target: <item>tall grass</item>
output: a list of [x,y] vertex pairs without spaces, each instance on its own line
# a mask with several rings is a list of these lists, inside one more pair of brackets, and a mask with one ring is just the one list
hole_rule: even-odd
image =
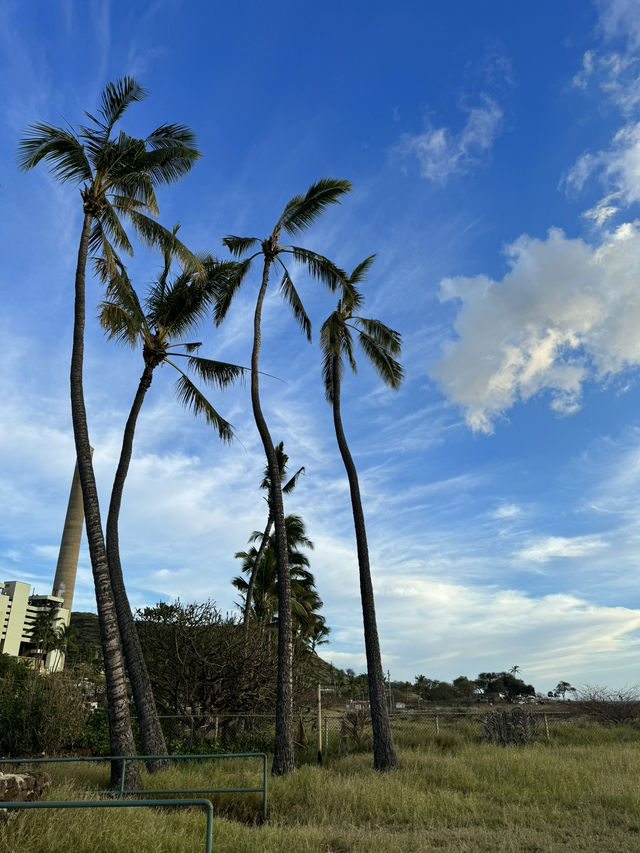
[[[635,853],[640,849],[640,803],[636,774],[640,759],[640,741],[636,730],[586,727],[575,736],[576,729],[562,728],[560,738],[526,748],[504,748],[480,745],[459,732],[444,732],[415,747],[400,747],[401,770],[386,775],[374,772],[369,754],[349,754],[331,760],[328,766],[303,765],[288,777],[269,780],[269,823],[259,825],[260,799],[258,795],[228,795],[212,798],[218,815],[214,823],[214,850],[229,853],[277,853],[292,851],[315,853],[397,853],[404,851],[468,851],[474,853],[572,851]],[[199,811],[133,809],[129,811],[46,811],[24,814],[0,830],[0,853],[24,850],[33,853],[134,853],[202,851],[204,842],[204,815]],[[240,762],[176,764],[161,777],[152,777],[153,787],[191,787],[255,785],[260,773]],[[50,799],[71,799],[106,782],[106,771],[87,765],[56,770]],[[572,731],[575,742],[568,742],[566,731]]]

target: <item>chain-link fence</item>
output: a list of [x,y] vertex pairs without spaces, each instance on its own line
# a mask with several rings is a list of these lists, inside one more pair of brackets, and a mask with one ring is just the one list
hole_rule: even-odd
[[[242,713],[187,714],[179,716],[162,716],[161,721],[168,740],[185,749],[196,751],[211,749],[271,751],[273,744],[275,721],[274,715]],[[294,714],[294,741],[298,750],[307,750],[313,754],[317,749],[329,756],[368,749],[371,745],[371,721],[367,708],[365,707],[327,708],[318,713],[318,707],[308,707],[297,709]],[[424,711],[404,711],[391,713],[390,720],[394,741],[398,747],[418,748],[432,744],[466,740],[478,742],[482,737],[487,715],[500,709],[483,706],[462,711],[443,709]],[[527,708],[524,712],[531,717],[539,741],[565,740],[563,733],[567,728],[582,724],[579,719],[562,710],[549,710],[543,711]]]

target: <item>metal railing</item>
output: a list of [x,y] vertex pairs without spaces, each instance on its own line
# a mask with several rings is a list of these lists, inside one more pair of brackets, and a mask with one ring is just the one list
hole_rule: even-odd
[[49,801],[27,802],[14,802],[0,803],[1,809],[18,810],[64,808],[120,808],[143,807],[203,807],[206,811],[206,820],[205,853],[211,853],[212,849],[213,819],[213,805],[208,799],[193,799],[132,800],[128,801],[116,800],[94,801]]
[[[120,797],[144,794],[208,794],[231,793],[262,793],[262,816],[265,821],[267,817],[267,757],[265,753],[255,752],[253,753],[209,754],[189,754],[154,756],[145,755],[135,756],[90,756],[58,758],[0,758],[0,766],[7,764],[18,765],[46,764],[79,762],[101,762],[116,761],[121,762],[120,784],[116,795]],[[183,789],[137,789],[125,791],[125,778],[127,762],[154,760],[216,760],[233,759],[260,758],[262,762],[262,786],[257,787]]]

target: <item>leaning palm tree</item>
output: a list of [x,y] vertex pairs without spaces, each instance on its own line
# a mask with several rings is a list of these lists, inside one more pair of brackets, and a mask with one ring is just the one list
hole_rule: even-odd
[[[175,389],[181,402],[216,428],[221,440],[231,440],[231,427],[179,366],[179,359],[186,359],[186,367],[206,381],[223,387],[241,375],[245,369],[234,365],[207,359],[191,354],[201,344],[176,342],[175,338],[193,329],[203,318],[210,305],[212,284],[221,276],[234,270],[235,264],[222,264],[210,258],[203,259],[207,277],[206,282],[194,281],[193,269],[184,269],[170,281],[169,276],[174,258],[174,250],[166,248],[163,270],[148,294],[144,310],[124,268],[111,275],[105,300],[100,307],[99,320],[109,338],[141,350],[144,367],[124,431],[121,452],[114,480],[106,526],[106,550],[118,622],[138,720],[144,753],[155,756],[168,754],[154,699],[150,681],[124,583],[120,557],[118,525],[123,491],[130,464],[137,420],[155,370],[167,363],[180,374]],[[159,770],[167,763],[157,759],[146,763],[149,770]]]
[[[266,548],[268,544],[273,524],[273,513],[271,508],[269,471],[267,465],[260,488],[267,491],[268,518],[265,528],[261,534],[260,545],[253,561],[253,565],[248,584],[243,617],[243,624],[246,635],[248,631],[251,610],[251,604],[253,600],[253,590],[258,570]],[[289,457],[284,451],[284,445],[281,441],[275,448],[281,482],[285,474]],[[291,493],[295,488],[298,479],[305,471],[305,467],[300,467],[296,472],[282,487],[283,495]],[[253,538],[257,538],[257,533]]]
[[[124,77],[103,89],[97,117],[87,113],[89,124],[76,130],[42,123],[32,125],[18,147],[18,165],[26,171],[45,161],[58,180],[79,185],[84,212],[76,265],[73,340],[70,374],[71,410],[79,476],[82,488],[85,522],[95,587],[106,678],[111,755],[131,755],[135,749],[129,712],[125,672],[111,587],[88,432],[83,383],[86,266],[89,252],[101,255],[105,271],[112,272],[117,269],[118,251],[132,252],[132,247],[121,220],[125,217],[145,243],[172,246],[185,261],[196,261],[174,235],[159,225],[153,217],[157,214],[155,186],[176,180],[187,172],[199,156],[192,131],[182,125],[162,124],[143,140],[113,130],[130,104],[146,98],[147,91],[130,77]],[[129,762],[125,783],[136,788],[140,785],[138,762]],[[111,762],[112,784],[118,783],[119,762]]]
[[344,275],[328,259],[308,249],[281,243],[283,233],[293,236],[302,232],[313,223],[330,204],[339,203],[340,197],[352,188],[349,181],[324,178],[311,186],[305,195],[296,195],[287,204],[269,236],[263,242],[254,237],[227,236],[222,241],[237,258],[257,247],[256,251],[241,262],[239,275],[230,278],[219,290],[214,316],[217,325],[223,321],[232,299],[255,258],[261,255],[263,259],[262,275],[254,313],[251,367],[251,398],[254,417],[266,456],[270,485],[270,498],[275,538],[275,554],[278,576],[278,670],[276,700],[276,724],[272,773],[278,776],[294,769],[292,694],[293,643],[291,625],[290,581],[288,565],[281,480],[275,448],[261,406],[259,387],[259,358],[261,346],[261,322],[262,308],[272,269],[281,274],[280,287],[282,296],[289,304],[296,319],[310,340],[311,325],[283,258],[289,257],[305,266],[310,274],[334,290],[341,286]]
[[380,771],[396,767],[397,762],[384,695],[384,681],[377,628],[365,524],[357,473],[344,433],[341,416],[341,383],[344,371],[344,359],[356,371],[352,333],[356,334],[362,350],[385,383],[394,388],[399,387],[404,375],[403,369],[395,358],[401,351],[401,335],[378,321],[355,315],[362,305],[363,299],[356,286],[364,279],[375,257],[370,256],[357,266],[349,277],[337,307],[322,326],[320,338],[323,355],[323,378],[326,398],[332,405],[336,437],[349,482],[357,548],[373,738],[374,756],[374,767]]

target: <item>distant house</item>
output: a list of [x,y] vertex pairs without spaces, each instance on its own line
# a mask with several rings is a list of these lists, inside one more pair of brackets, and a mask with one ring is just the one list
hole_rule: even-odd
[[[0,654],[7,654],[12,656],[35,659],[41,657],[42,649],[32,638],[34,625],[39,614],[51,610],[55,610],[52,622],[52,631],[56,632],[60,627],[69,625],[70,611],[64,608],[62,597],[50,595],[30,595],[30,584],[15,581],[0,582]],[[44,660],[44,668],[50,671],[58,671],[64,667],[64,654],[57,650],[48,652]]]

